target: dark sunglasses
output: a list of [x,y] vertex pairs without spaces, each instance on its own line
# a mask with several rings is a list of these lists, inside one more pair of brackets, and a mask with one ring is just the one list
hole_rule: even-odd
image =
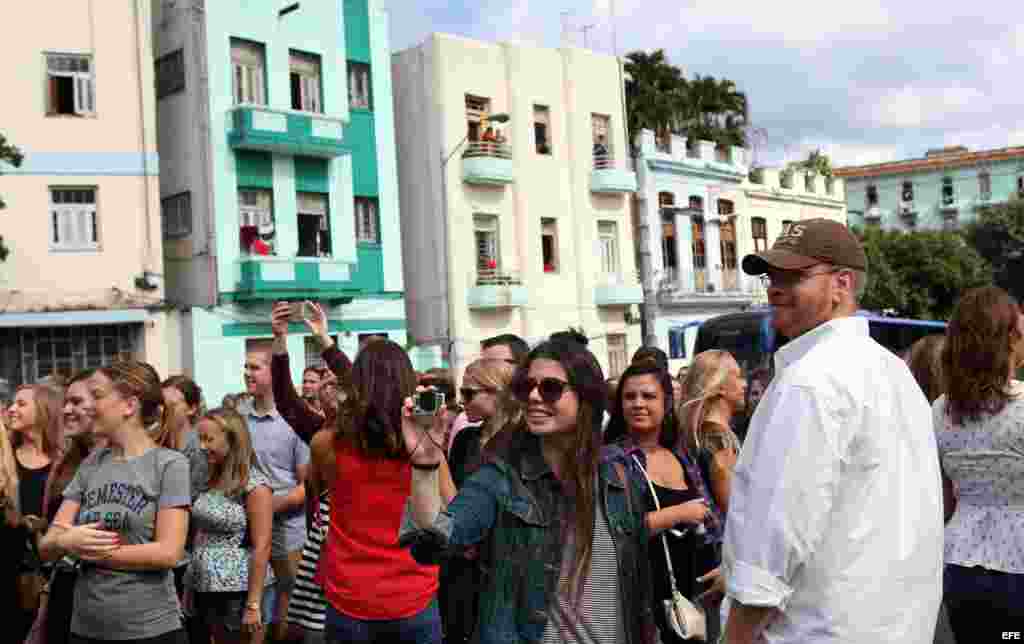
[[467,403],[471,401],[476,394],[481,393],[494,393],[495,389],[483,387],[479,388],[463,387],[458,390],[463,401]]
[[551,377],[547,377],[539,381],[529,378],[518,381],[513,384],[512,391],[515,398],[524,403],[528,403],[530,396],[534,389],[538,389],[541,399],[548,404],[552,404],[558,401],[563,396],[566,389],[571,387],[570,383]]

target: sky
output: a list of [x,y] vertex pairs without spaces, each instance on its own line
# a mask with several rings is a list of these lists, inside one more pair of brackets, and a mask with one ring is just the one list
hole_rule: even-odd
[[748,98],[755,135],[754,158],[760,164],[777,164],[804,157],[818,147],[830,155],[835,166],[881,162],[922,156],[929,149],[958,144],[980,150],[1024,143],[1024,3],[1014,0],[980,0],[954,3],[949,0],[816,0],[775,0],[771,2],[694,0],[380,0],[390,12],[393,52],[420,44],[430,32],[445,32],[490,41],[518,40],[556,48],[565,37],[573,44],[608,53],[663,48],[671,61],[691,78],[696,74],[732,79]]

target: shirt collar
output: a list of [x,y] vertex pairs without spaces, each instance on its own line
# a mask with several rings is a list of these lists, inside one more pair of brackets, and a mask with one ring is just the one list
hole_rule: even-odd
[[775,353],[775,363],[776,369],[780,370],[794,363],[803,357],[815,347],[835,336],[869,336],[869,328],[867,319],[855,316],[834,319],[824,323],[790,341]]
[[242,415],[256,419],[275,419],[281,416],[280,415],[276,407],[272,407],[268,412],[262,413],[257,412],[253,403],[251,402],[244,402],[238,406],[238,412]]

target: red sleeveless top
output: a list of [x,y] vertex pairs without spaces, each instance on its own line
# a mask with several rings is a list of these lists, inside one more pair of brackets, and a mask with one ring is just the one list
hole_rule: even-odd
[[407,549],[398,547],[398,534],[406,502],[411,490],[411,466],[406,459],[367,458],[349,446],[338,445],[336,452],[337,475],[331,491],[330,525],[319,565],[319,577],[327,600],[338,612],[352,618],[366,620],[389,620],[410,617],[424,610],[438,590],[438,566],[422,566],[415,562]]

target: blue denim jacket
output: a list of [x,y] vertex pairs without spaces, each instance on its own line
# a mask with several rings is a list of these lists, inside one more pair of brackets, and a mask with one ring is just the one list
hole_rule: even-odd
[[[559,509],[567,502],[554,475],[541,454],[539,438],[523,431],[466,482],[448,508],[440,514],[430,530],[417,530],[407,515],[403,526],[401,543],[412,546],[413,556],[422,563],[432,563],[467,546],[479,544],[485,571],[478,622],[473,641],[482,644],[541,642],[548,619],[548,609],[556,600],[564,546]],[[623,621],[627,644],[648,644],[654,640],[655,628],[651,611],[647,532],[639,488],[633,484],[627,498],[626,457],[622,450],[612,446],[603,452],[598,473],[597,501],[600,511],[604,512],[617,552]],[[623,468],[621,479],[617,464]]]

